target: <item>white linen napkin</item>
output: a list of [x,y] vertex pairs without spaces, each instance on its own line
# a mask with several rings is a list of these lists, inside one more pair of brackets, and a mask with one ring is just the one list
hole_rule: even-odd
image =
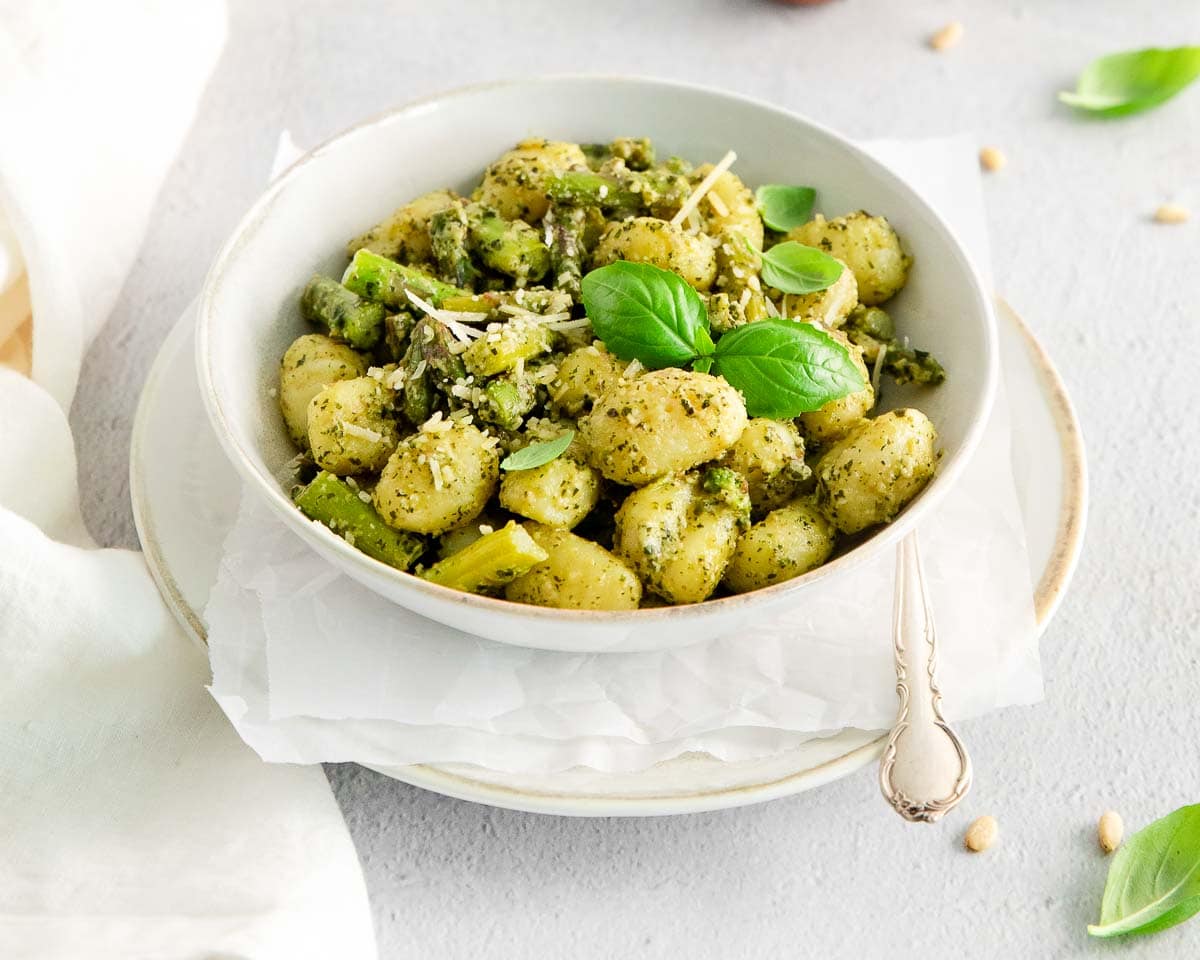
[[[896,710],[890,629],[894,561],[889,555],[838,578],[793,611],[771,622],[746,624],[736,637],[662,653],[578,655],[515,648],[469,636],[402,610],[349,579],[312,552],[251,494],[245,493],[206,611],[215,696],[247,742],[267,759],[292,762],[347,759],[385,767],[421,762],[463,762],[511,772],[540,773],[582,765],[605,771],[634,771],[693,750],[734,761],[766,756],[844,727],[875,729],[890,726]],[[981,448],[960,482],[920,530],[926,571],[943,638],[940,667],[948,715],[959,719],[1007,705],[1036,702],[1042,691],[1028,554],[1012,473],[1008,408],[1002,391]],[[952,222],[979,263],[987,265],[986,228],[975,149],[968,137],[932,141],[876,143],[869,148],[913,183]]]
[[207,664],[170,618],[139,553],[92,549],[78,509],[75,456],[67,416],[83,351],[109,312],[141,243],[145,224],[224,42],[224,9],[220,2],[83,4],[0,2],[0,363],[0,618],[0,957],[9,960],[236,957],[275,960],[375,957],[374,939],[362,875],[347,832],[321,770],[263,764],[238,738],[205,691]]

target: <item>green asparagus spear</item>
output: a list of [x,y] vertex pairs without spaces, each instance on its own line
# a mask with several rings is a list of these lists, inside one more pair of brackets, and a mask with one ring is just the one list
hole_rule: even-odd
[[641,198],[637,193],[627,189],[615,179],[588,171],[569,171],[547,180],[546,193],[552,201],[571,206],[595,206],[612,213],[637,211],[641,205]]
[[409,337],[416,322],[416,318],[412,312],[402,310],[387,316],[385,322],[385,334],[384,341],[388,355],[395,361],[400,361],[403,357],[406,350]]
[[364,299],[328,276],[315,275],[307,284],[301,298],[301,311],[306,320],[324,325],[333,336],[344,340],[357,349],[368,350],[375,346],[384,332],[385,309],[383,305]]
[[553,343],[551,334],[543,324],[513,318],[495,331],[490,332],[471,343],[462,356],[466,366],[475,376],[484,377],[492,376],[516,367],[519,363],[551,351]]
[[425,342],[414,327],[414,335],[410,336],[408,348],[401,362],[401,366],[405,375],[403,389],[400,395],[400,409],[407,420],[415,426],[419,426],[429,418],[433,410],[434,398],[430,374],[424,354]]
[[453,339],[443,324],[424,318],[414,330],[413,337],[422,340],[422,355],[426,362],[430,383],[446,391],[450,385],[465,378],[467,374],[463,361],[452,349]]
[[471,258],[468,246],[468,225],[463,202],[457,200],[452,206],[433,215],[430,221],[430,235],[433,252],[442,275],[453,279],[459,287],[473,288],[482,275]]
[[470,241],[472,248],[487,266],[517,280],[519,284],[538,280],[545,275],[550,263],[550,255],[537,230],[521,220],[507,221],[491,209],[478,204],[471,204],[467,208]]
[[522,527],[511,521],[504,528],[485,535],[470,545],[434,565],[423,574],[424,578],[440,585],[471,592],[478,592],[503,586],[550,556]]
[[416,268],[402,265],[373,253],[365,248],[356,252],[342,279],[342,284],[356,294],[395,309],[406,308],[411,304],[405,293],[406,289],[438,306],[448,297],[471,297],[470,292],[443,282]]
[[536,402],[536,390],[531,382],[526,379],[518,380],[510,375],[490,380],[484,389],[483,400],[478,410],[480,418],[506,430],[515,431],[519,429],[525,416],[532,410]]
[[585,209],[551,203],[543,222],[550,239],[550,283],[577,299],[580,295],[584,246],[583,234],[587,224],[587,215]]
[[407,570],[425,550],[424,542],[415,535],[395,530],[387,526],[370,503],[363,500],[355,490],[332,473],[321,471],[313,481],[299,491],[295,498],[296,504],[307,517],[325,525],[352,545],[373,558],[401,570]]

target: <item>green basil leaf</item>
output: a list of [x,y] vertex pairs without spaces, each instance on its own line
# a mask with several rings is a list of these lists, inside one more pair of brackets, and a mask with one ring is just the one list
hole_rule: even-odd
[[756,193],[757,205],[764,224],[775,231],[786,232],[809,221],[815,200],[816,192],[814,188],[779,184],[767,184],[759,187]]
[[704,304],[694,289],[675,273],[648,264],[620,261],[589,272],[582,280],[582,300],[594,330],[610,352],[622,359],[637,360],[650,369],[684,365],[698,354],[698,337],[707,333],[708,319]]
[[717,372],[743,394],[750,416],[787,419],[818,409],[831,401],[862,389],[866,383],[846,348],[827,333],[810,324],[781,320],[763,320],[744,325],[722,336],[717,342],[715,355]]
[[826,289],[840,278],[843,268],[843,264],[819,250],[791,240],[777,245],[762,254],[762,278],[768,285],[786,293],[797,294],[806,294]]
[[1178,924],[1200,911],[1200,804],[1184,807],[1153,823],[1129,838],[1113,857],[1102,900],[1100,922],[1087,928],[1090,935],[1103,938],[1156,932]]
[[570,445],[575,435],[574,430],[569,430],[552,440],[536,442],[514,452],[503,459],[500,464],[501,469],[512,472],[526,470],[538,467],[550,462],[559,457]]
[[1061,102],[1103,116],[1118,116],[1146,110],[1167,101],[1192,83],[1200,74],[1200,47],[1188,46],[1167,49],[1153,48],[1118,53],[1099,58],[1088,65],[1078,79],[1076,91],[1059,93]]

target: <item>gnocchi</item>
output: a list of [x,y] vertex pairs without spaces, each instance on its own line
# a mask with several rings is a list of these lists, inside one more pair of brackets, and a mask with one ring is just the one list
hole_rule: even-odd
[[851,534],[890,520],[921,490],[935,472],[937,461],[935,427],[920,410],[910,408],[886,413],[874,419],[865,421],[823,455],[816,468],[817,498],[836,528],[844,533]]
[[[795,190],[755,191],[732,169],[732,150],[716,166],[663,155],[645,138],[619,137],[601,145],[525,139],[487,165],[473,191],[433,190],[405,204],[346,245],[351,259],[343,275],[310,278],[298,303],[299,320],[313,327],[290,343],[280,362],[277,400],[283,428],[299,451],[293,495],[297,508],[380,563],[421,575],[432,586],[560,609],[623,611],[693,603],[779,584],[818,567],[863,532],[892,519],[928,482],[938,463],[936,427],[914,407],[875,415],[881,375],[916,390],[934,388],[947,374],[935,358],[903,337],[904,301],[878,309],[904,287],[912,260],[887,219],[860,211],[828,219],[820,213],[787,233],[765,224],[796,224]],[[833,338],[801,336],[797,324],[814,324]],[[772,192],[787,216],[768,215]],[[790,240],[825,252],[781,249]]]
[[581,421],[581,431],[593,465],[607,478],[620,483],[642,485],[670,473],[683,472],[701,463],[718,458],[738,440],[748,420],[741,396],[725,381],[712,375],[666,368],[645,374],[633,380],[619,380],[599,398],[589,415]]

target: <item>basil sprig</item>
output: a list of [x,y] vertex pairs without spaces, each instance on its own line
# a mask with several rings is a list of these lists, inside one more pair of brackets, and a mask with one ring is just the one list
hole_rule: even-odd
[[708,326],[705,306],[693,288],[677,275],[643,263],[620,262],[590,272],[583,282],[583,297],[586,310],[598,333],[595,317],[602,317],[607,331],[602,336],[610,352],[625,359],[637,358],[648,368],[683,365],[697,355],[697,333]]
[[765,320],[744,325],[712,341],[707,312],[698,294],[674,273],[649,265],[622,261],[591,271],[582,280],[582,300],[595,332],[613,354],[624,360],[637,360],[650,369],[691,364],[697,371],[718,373],[743,394],[749,415],[785,419],[822,408],[825,404],[863,388],[865,381],[846,348],[825,332],[812,325],[785,320]]
[[777,184],[766,184],[759,187],[756,192],[756,199],[761,218],[767,227],[780,232],[786,232],[805,223],[810,219],[815,200],[816,192],[812,187]]
[[770,248],[762,254],[762,278],[769,285],[785,293],[796,294],[807,294],[826,289],[839,279],[844,268],[839,261],[818,249],[791,240]]
[[820,408],[830,401],[862,389],[866,383],[845,348],[827,333],[810,324],[785,319],[754,322],[739,327],[721,337],[716,346],[716,371],[745,395],[748,413],[753,416],[786,419]]
[[1060,92],[1059,98],[1062,102],[1098,115],[1111,117],[1135,113],[1157,106],[1173,97],[1200,76],[1200,46],[1186,46],[1166,49],[1154,48],[1118,53],[1099,58],[1088,65],[1078,79],[1076,90]]
[[514,452],[503,459],[500,464],[501,469],[511,472],[520,471],[536,468],[552,461],[560,456],[570,445],[576,434],[572,429],[551,440],[534,442]]
[[1129,838],[1113,857],[1102,900],[1100,922],[1087,928],[1092,936],[1106,938],[1129,934],[1153,933],[1178,924],[1200,911],[1200,804],[1183,807],[1150,825]]

